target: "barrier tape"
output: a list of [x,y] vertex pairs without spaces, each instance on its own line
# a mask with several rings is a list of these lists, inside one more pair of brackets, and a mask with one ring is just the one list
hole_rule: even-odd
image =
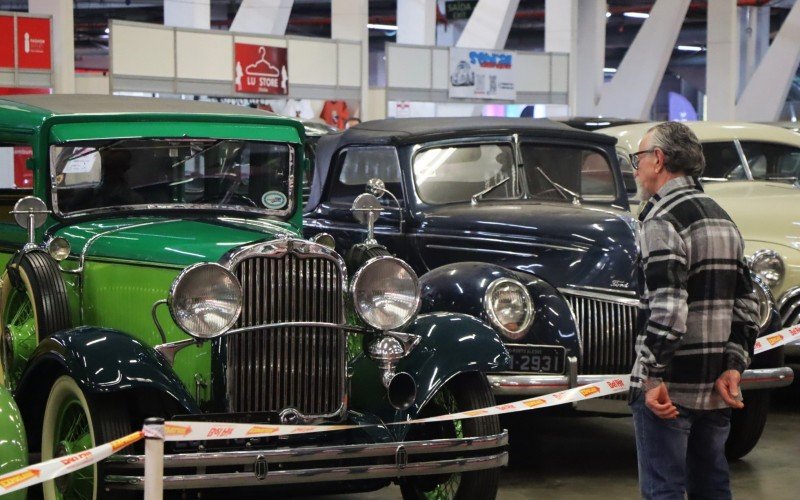
[[121,438],[96,447],[65,456],[56,458],[37,464],[0,476],[0,494],[5,494],[38,484],[61,476],[70,473],[87,466],[92,465],[106,458],[120,450],[144,438],[144,431],[137,431]]
[[758,354],[781,346],[786,344],[793,343],[800,341],[800,325],[794,325],[765,336],[758,338],[755,343],[754,354]]
[[[166,421],[161,432],[159,426],[145,425],[142,430],[108,443],[70,455],[53,459],[0,476],[0,495],[8,493],[53,479],[98,462],[118,451],[146,437],[162,438],[166,441],[194,441],[266,437],[346,430],[367,426],[359,425],[288,425],[219,423],[194,421]],[[595,383],[564,390],[558,392],[499,405],[450,414],[400,422],[394,422],[386,425],[405,425],[473,418],[533,410],[606,396],[627,391],[629,387],[628,377],[611,377]],[[759,338],[755,344],[754,354],[759,354],[786,344],[800,341],[800,324]]]

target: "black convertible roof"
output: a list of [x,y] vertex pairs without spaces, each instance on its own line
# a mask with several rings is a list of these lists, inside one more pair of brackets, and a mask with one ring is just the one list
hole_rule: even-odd
[[596,143],[611,144],[615,142],[606,140],[593,133],[577,130],[564,124],[543,119],[487,117],[461,117],[457,118],[416,118],[376,120],[363,123],[351,128],[339,135],[338,140],[340,145],[357,143],[398,144],[487,134],[520,133],[528,135],[539,135],[545,137],[560,137],[588,141]]

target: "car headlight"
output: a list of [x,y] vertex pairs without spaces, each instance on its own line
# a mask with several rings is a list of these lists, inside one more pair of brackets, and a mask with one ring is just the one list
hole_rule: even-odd
[[753,286],[755,290],[756,299],[758,303],[757,306],[758,316],[756,320],[760,331],[765,328],[770,319],[773,301],[771,294],[766,286],[758,280],[754,280]]
[[772,250],[763,249],[755,252],[750,261],[751,270],[755,273],[773,290],[777,288],[781,283],[784,277],[785,271],[785,266],[783,260],[777,252]]
[[417,311],[420,303],[420,293],[417,275],[409,265],[399,259],[389,256],[379,256],[368,260],[354,275],[351,290],[355,310],[362,320],[372,327],[381,330],[391,330],[401,327],[409,321]]
[[529,293],[525,286],[515,280],[507,278],[499,278],[492,282],[487,289],[484,302],[485,309],[492,324],[499,329],[502,335],[512,340],[518,340],[526,334],[534,319],[533,304]]
[[236,277],[225,268],[217,264],[202,263],[189,266],[173,282],[169,296],[168,305],[173,319],[178,326],[192,336],[203,339],[213,338],[227,331],[238,318],[242,304],[242,288]]

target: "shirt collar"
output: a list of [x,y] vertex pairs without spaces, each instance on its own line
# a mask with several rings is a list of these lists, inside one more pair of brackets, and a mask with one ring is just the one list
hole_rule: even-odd
[[645,220],[649,212],[665,197],[678,190],[689,188],[693,188],[702,192],[703,190],[702,186],[697,178],[690,176],[679,176],[668,181],[646,202],[640,211],[638,219],[641,221]]

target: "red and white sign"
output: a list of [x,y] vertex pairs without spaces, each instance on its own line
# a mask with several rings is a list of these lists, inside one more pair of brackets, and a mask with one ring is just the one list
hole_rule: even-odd
[[14,16],[0,16],[0,68],[14,68]]
[[254,93],[280,95],[288,95],[288,88],[287,49],[269,46],[235,43],[235,91],[241,93]]
[[27,160],[33,157],[32,148],[28,146],[14,146],[14,182],[16,187],[23,189],[31,189],[33,186],[33,171],[27,168]]
[[35,18],[17,17],[17,41],[18,67],[21,69],[35,69],[50,70],[52,66],[51,57],[51,38],[50,19],[42,18]]

